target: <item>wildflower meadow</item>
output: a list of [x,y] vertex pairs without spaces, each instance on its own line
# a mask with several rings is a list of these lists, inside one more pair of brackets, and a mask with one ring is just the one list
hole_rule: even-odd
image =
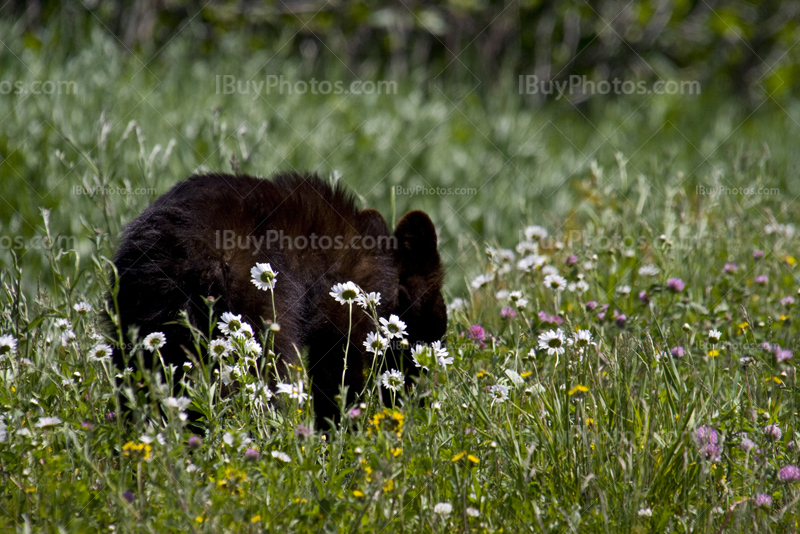
[[[467,73],[469,62],[433,74],[422,70],[394,71],[367,57],[358,79],[398,78],[396,94],[220,94],[215,76],[250,77],[263,66],[298,80],[322,72],[332,80],[354,76],[347,62],[321,61],[306,43],[294,55],[254,34],[227,34],[212,46],[194,21],[156,50],[115,37],[100,6],[79,24],[66,23],[75,6],[33,30],[18,19],[0,18],[0,80],[75,80],[76,94],[0,94],[0,529],[4,532],[410,532],[638,532],[797,532],[800,509],[800,391],[795,370],[800,357],[800,278],[798,100],[777,90],[763,98],[721,91],[695,96],[656,94],[599,97],[589,102],[533,102],[518,93],[518,73],[504,62],[484,87]],[[437,228],[446,277],[447,335],[439,342],[411,345],[401,317],[379,315],[382,295],[342,278],[325,297],[375,327],[365,339],[352,340],[372,357],[363,389],[349,405],[340,394],[338,422],[321,428],[315,421],[307,358],[301,347],[290,364],[273,350],[282,327],[277,316],[252,325],[208,295],[209,330],[200,332],[182,317],[202,358],[188,356],[182,367],[162,365],[161,351],[171,340],[162,331],[121,333],[112,260],[123,227],[177,182],[196,172],[245,172],[261,176],[293,167],[346,185],[361,205],[380,210],[391,227],[406,210],[425,209]],[[287,277],[273,264],[252,262],[250,292],[269,299]],[[415,368],[383,368],[401,350],[411,353]],[[126,366],[112,364],[114,350],[124,351]],[[211,23],[215,28],[234,23],[231,13]]]

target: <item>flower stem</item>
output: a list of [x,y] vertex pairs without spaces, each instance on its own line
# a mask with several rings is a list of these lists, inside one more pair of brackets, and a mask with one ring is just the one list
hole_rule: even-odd
[[[274,297],[274,289],[270,287],[270,292],[272,304],[273,316],[273,324],[277,323],[276,316],[276,311]],[[274,352],[274,340],[276,333],[270,329],[269,344],[269,350]]]
[[342,407],[342,411],[343,413],[346,404],[345,385],[345,377],[347,369],[347,362],[348,354],[350,343],[350,338],[352,327],[352,300],[349,303],[349,321],[347,339],[347,343],[345,349],[344,361],[341,385],[340,393],[342,397],[341,405]]

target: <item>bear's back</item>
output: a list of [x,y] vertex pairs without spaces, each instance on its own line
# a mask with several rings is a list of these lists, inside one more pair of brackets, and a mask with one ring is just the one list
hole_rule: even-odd
[[[203,297],[215,297],[217,313],[234,310],[255,327],[277,315],[284,337],[302,344],[325,326],[347,324],[346,311],[327,294],[335,283],[352,280],[367,291],[380,291],[384,306],[390,309],[396,304],[398,274],[393,259],[395,245],[381,216],[373,210],[360,211],[344,189],[332,186],[317,177],[284,172],[268,180],[250,177],[215,174],[193,176],[171,188],[126,228],[115,262],[120,277],[119,302],[123,327],[134,324],[142,328],[140,335],[168,328],[172,337],[185,340],[186,332],[162,325],[178,320],[180,311],[187,310],[191,321],[200,326],[208,322]],[[257,289],[251,282],[250,270],[257,263],[268,263],[279,273],[275,290],[275,314],[268,294]],[[182,359],[182,351],[174,355],[176,361]]]

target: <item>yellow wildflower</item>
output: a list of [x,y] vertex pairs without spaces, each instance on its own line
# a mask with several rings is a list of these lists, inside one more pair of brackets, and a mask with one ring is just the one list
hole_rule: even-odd
[[748,327],[749,327],[749,323],[745,321],[737,325],[739,335],[740,334],[744,334]]
[[589,391],[589,387],[585,386],[579,384],[574,387],[570,390],[569,389],[568,395],[571,396],[578,392],[584,393]]
[[149,460],[151,456],[152,448],[149,444],[143,443],[135,443],[130,441],[123,446],[123,455],[138,459]]
[[398,438],[402,436],[405,416],[399,410],[386,408],[381,412],[375,414],[370,420],[371,425],[370,432],[385,426],[385,429],[396,434]]

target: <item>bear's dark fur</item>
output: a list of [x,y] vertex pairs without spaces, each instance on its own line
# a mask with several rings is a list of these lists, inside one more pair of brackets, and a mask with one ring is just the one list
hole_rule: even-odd
[[[215,297],[215,314],[227,311],[240,315],[258,331],[274,317],[270,294],[252,284],[250,270],[257,263],[269,263],[276,272],[275,310],[280,329],[275,339],[275,351],[285,363],[296,359],[295,347],[308,347],[308,368],[318,422],[337,416],[336,396],[340,386],[348,327],[348,308],[328,295],[335,283],[353,281],[366,291],[381,293],[380,317],[396,314],[407,324],[409,345],[442,339],[446,328],[446,309],[441,293],[443,278],[434,225],[425,213],[413,210],[400,220],[391,235],[383,218],[375,209],[358,210],[353,200],[340,186],[333,187],[317,176],[283,172],[269,180],[218,174],[194,176],[176,185],[126,227],[114,262],[119,276],[117,300],[123,332],[138,325],[140,338],[160,330],[168,340],[162,352],[165,362],[180,368],[192,346],[189,329],[175,324],[181,310],[187,310],[190,321],[202,331],[208,332],[208,310],[201,297]],[[372,362],[362,343],[374,326],[361,309],[354,306],[346,383],[351,401],[364,385],[364,376]],[[408,373],[415,369],[407,352],[402,365]],[[322,242],[322,236],[330,236],[332,246]],[[346,246],[351,243],[364,243],[357,248]],[[117,350],[116,364],[123,365]],[[314,235],[318,246],[310,245]],[[400,361],[389,365],[400,368]]]

